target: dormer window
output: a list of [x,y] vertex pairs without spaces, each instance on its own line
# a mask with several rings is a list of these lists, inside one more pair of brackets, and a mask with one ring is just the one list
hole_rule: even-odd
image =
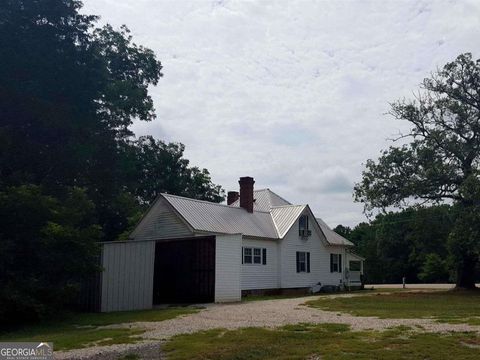
[[305,238],[311,235],[311,230],[309,230],[309,219],[308,215],[301,215],[299,219],[299,236],[302,236],[300,237]]

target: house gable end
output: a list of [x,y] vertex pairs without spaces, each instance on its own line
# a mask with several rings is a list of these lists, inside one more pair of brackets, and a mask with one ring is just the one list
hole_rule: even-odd
[[155,202],[148,211],[130,235],[130,238],[134,240],[149,240],[171,238],[185,237],[193,235],[193,229],[187,225],[185,221],[181,218],[173,208],[163,196],[159,196]]
[[282,238],[283,239],[291,236],[291,234],[296,234],[296,236],[299,236],[298,232],[299,228],[299,220],[302,215],[308,215],[309,219],[309,229],[313,232],[308,238],[308,240],[317,238],[320,239],[323,245],[328,246],[329,244],[324,233],[317,222],[315,217],[308,205],[306,205],[302,212],[298,214],[298,215],[289,227]]

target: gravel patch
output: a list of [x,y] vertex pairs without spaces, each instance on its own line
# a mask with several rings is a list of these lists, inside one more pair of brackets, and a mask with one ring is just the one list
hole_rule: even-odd
[[[480,326],[473,326],[466,324],[455,324],[439,323],[429,319],[381,319],[374,317],[357,317],[351,315],[317,309],[302,305],[309,300],[314,300],[319,297],[311,297],[246,302],[230,304],[210,304],[203,310],[198,313],[186,315],[177,318],[159,322],[144,322],[129,324],[124,326],[137,326],[147,330],[141,337],[146,340],[141,344],[127,344],[88,348],[55,353],[55,359],[117,359],[119,354],[134,353],[144,346],[157,346],[169,338],[177,334],[190,333],[217,328],[234,329],[246,327],[262,327],[273,328],[289,324],[304,323],[339,323],[351,325],[352,330],[380,330],[401,325],[408,326],[427,332],[473,331],[480,332]],[[117,357],[108,357],[113,351]],[[356,296],[350,294],[337,296]],[[156,353],[160,357],[160,349]],[[158,359],[154,357],[146,359]]]
[[[136,355],[138,359],[147,360],[160,360],[164,358],[162,355],[161,348],[162,342],[155,341],[146,343],[123,345],[107,346],[109,347],[82,349],[84,352],[72,351],[62,354],[67,356],[65,357],[59,357],[65,359],[80,360],[123,360],[127,356],[131,354]],[[56,353],[54,358],[58,358]]]

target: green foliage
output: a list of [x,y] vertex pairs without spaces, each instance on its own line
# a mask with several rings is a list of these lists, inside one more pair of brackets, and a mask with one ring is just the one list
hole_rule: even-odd
[[85,277],[100,269],[95,265],[98,254],[96,243],[101,237],[101,232],[93,217],[94,204],[87,198],[84,190],[73,188],[64,193],[62,197],[56,198],[44,194],[39,186],[24,185],[17,187],[9,187],[0,192],[0,215],[2,222],[0,229],[0,284],[0,321],[3,325],[25,321],[30,321],[49,315],[60,307],[73,300],[80,283]]
[[108,25],[96,27],[97,16],[80,14],[82,3],[77,0],[4,0],[0,4],[0,116],[0,212],[3,216],[0,238],[0,324],[6,324],[6,317],[15,322],[36,319],[60,308],[75,295],[80,281],[95,268],[97,252],[96,242],[123,239],[159,191],[218,201],[223,200],[223,190],[212,182],[207,170],[189,166],[188,160],[183,158],[184,145],[156,142],[151,138],[135,140],[130,125],[135,121],[150,121],[155,118],[153,103],[147,89],[161,79],[161,64],[151,50],[135,44],[128,29],[124,26],[117,30]]
[[324,310],[348,313],[358,316],[374,316],[382,318],[433,318],[461,323],[469,323],[472,318],[476,317],[480,317],[480,291],[469,292],[465,291],[422,291],[420,292],[398,292],[334,299],[326,297],[307,302],[309,306],[316,307]]
[[477,347],[480,342],[479,334],[471,333],[448,334],[428,333],[418,333],[405,326],[388,329],[384,332],[374,331],[350,331],[349,326],[342,324],[297,324],[274,329],[252,328],[233,330],[218,329],[189,334],[175,336],[163,347],[167,359],[174,360],[193,359],[307,359],[384,359],[388,360],[411,359],[444,359],[446,354],[455,359],[478,359],[478,351]]
[[420,272],[418,276],[420,280],[426,283],[430,283],[441,282],[441,283],[448,282],[449,278],[449,274],[447,265],[445,260],[443,260],[438,254],[434,253],[429,253],[426,257]]
[[[433,75],[422,82],[422,90],[413,101],[402,100],[392,104],[391,113],[395,118],[410,123],[411,129],[407,134],[401,135],[399,139],[410,139],[408,143],[398,146],[393,146],[382,152],[377,162],[368,159],[361,183],[356,184],[354,192],[356,200],[364,203],[367,213],[376,208],[385,209],[391,206],[404,207],[413,201],[438,203],[447,199],[454,202],[461,208],[468,208],[467,212],[478,211],[477,205],[480,199],[477,192],[480,173],[480,60],[473,60],[470,53],[459,55],[456,60],[447,64]],[[457,287],[474,287],[474,270],[479,257],[472,256],[472,252],[477,254],[480,246],[480,237],[475,235],[476,230],[470,227],[468,220],[461,220],[461,215],[450,240],[452,255],[458,266],[457,275]]]
[[138,184],[136,195],[141,198],[144,202],[148,203],[152,201],[162,192],[167,192],[182,196],[215,202],[220,202],[224,200],[224,192],[220,186],[212,184],[208,170],[195,167],[189,167],[189,160],[183,158],[183,154],[185,146],[179,143],[167,143],[157,140],[150,136],[143,136],[136,141],[135,145],[137,164],[142,170],[139,174],[136,174],[135,180]]
[[[429,254],[435,254],[441,259],[447,270],[451,270],[447,261],[448,257],[447,240],[453,225],[455,213],[455,209],[447,205],[442,206],[422,207],[409,208],[396,213],[379,214],[371,223],[362,223],[356,226],[346,237],[356,245],[355,251],[366,258],[364,265],[365,279],[367,283],[400,283],[404,275],[409,283],[421,281],[427,281],[419,276]],[[428,281],[438,282],[449,280],[442,271],[438,278],[430,277]]]
[[140,322],[163,321],[187,314],[191,314],[199,311],[199,309],[183,307],[185,308],[169,308],[152,310],[136,311],[101,313],[86,313],[65,315],[59,320],[48,319],[40,324],[25,326],[17,330],[0,334],[0,341],[43,341],[47,340],[53,342],[56,350],[65,350],[84,347],[101,342],[105,345],[123,343],[130,343],[142,340],[136,336],[145,332],[146,330],[136,325],[132,328],[129,324],[119,328],[106,328],[103,326],[126,324]]
[[348,239],[350,236],[352,232],[352,230],[350,227],[346,226],[344,226],[340,224],[341,225],[337,225],[333,230],[340,235]]

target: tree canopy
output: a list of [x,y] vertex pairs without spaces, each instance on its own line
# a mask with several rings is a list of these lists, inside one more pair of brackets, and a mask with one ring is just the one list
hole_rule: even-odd
[[[0,211],[3,216],[0,243],[3,261],[0,265],[0,323],[6,323],[6,318],[20,312],[32,319],[55,309],[72,297],[82,276],[96,270],[96,242],[115,240],[129,231],[150,202],[162,191],[217,202],[223,201],[222,187],[212,183],[208,170],[190,166],[189,161],[183,157],[184,145],[176,143],[165,143],[150,136],[136,139],[131,129],[132,122],[155,120],[155,109],[147,88],[158,83],[162,76],[162,66],[151,49],[135,44],[127,27],[97,26],[98,17],[79,13],[83,3],[77,0],[5,0],[0,3],[0,117]],[[32,260],[25,266],[25,257]],[[48,253],[51,261],[42,256]]]
[[455,209],[448,205],[426,207],[411,207],[398,212],[391,212],[379,214],[369,223],[360,223],[352,229],[339,225],[334,230],[354,243],[356,251],[366,259],[364,264],[365,280],[369,283],[400,283],[405,276],[408,283],[427,282],[448,282],[454,279],[455,270],[448,249],[448,237],[453,228],[455,215]]
[[391,114],[395,118],[409,123],[411,127],[409,132],[396,139],[404,145],[392,146],[383,152],[377,161],[368,160],[360,183],[356,184],[354,191],[356,201],[364,202],[366,211],[370,211],[376,208],[385,209],[392,206],[404,207],[416,202],[429,203],[439,203],[447,200],[456,204],[457,218],[455,226],[450,234],[449,241],[451,253],[455,255],[457,266],[457,287],[474,287],[474,269],[479,259],[480,243],[478,224],[480,195],[480,109],[480,60],[473,60],[471,54],[467,53],[457,57],[455,61],[449,63],[424,80],[415,100],[400,100],[391,105]]

